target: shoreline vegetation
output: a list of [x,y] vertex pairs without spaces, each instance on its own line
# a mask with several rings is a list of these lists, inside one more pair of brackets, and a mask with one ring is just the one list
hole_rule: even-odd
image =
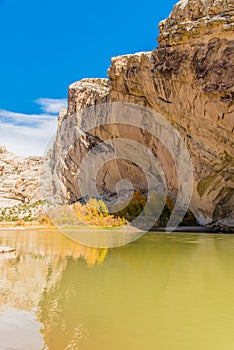
[[[43,207],[44,203],[41,201],[31,204],[26,205],[20,204],[19,209],[15,207],[14,208],[2,211],[0,219],[0,230],[38,230],[42,229],[51,230],[57,230],[61,227],[71,227],[86,231],[90,231],[104,229],[119,229],[130,223],[142,213],[147,201],[147,195],[139,190],[135,190],[129,202],[129,198],[125,198],[126,203],[120,203],[121,211],[116,207],[114,213],[109,213],[108,207],[103,200],[91,198],[85,202],[78,201],[72,204],[68,204],[54,209],[47,215]],[[155,224],[150,230],[152,232],[166,232],[166,227],[174,206],[171,198],[167,196],[165,205],[159,218]],[[181,222],[181,226],[177,227],[173,232],[210,232],[198,224],[190,210]],[[153,215],[155,208],[160,207],[161,200],[160,195],[150,194],[152,205],[152,214],[150,206],[146,215],[146,220],[149,215]],[[38,212],[35,211],[39,208]]]
[[[111,207],[110,213],[108,204],[101,199],[90,198],[86,200],[83,199],[72,204],[63,205],[58,208],[52,208],[49,216],[55,224],[55,226],[90,226],[96,228],[116,229],[124,227],[132,222],[141,215],[141,220],[139,228],[141,226],[143,231],[145,226],[148,232],[148,221],[155,223],[152,227],[151,231],[155,231],[159,228],[167,227],[170,218],[174,207],[174,203],[168,195],[166,198],[166,203],[164,197],[160,194],[153,192],[149,194],[144,193],[139,190],[135,190],[129,197],[125,197],[115,202]],[[181,226],[199,226],[191,211],[188,211],[181,221]],[[161,213],[158,218],[157,213]]]
[[[116,207],[114,213],[109,213],[108,207],[103,200],[91,198],[86,201],[78,201],[72,204],[64,205],[58,208],[53,209],[46,214],[43,201],[40,201],[26,205],[20,204],[19,209],[16,207],[5,209],[1,212],[0,221],[0,230],[59,230],[59,228],[69,228],[87,231],[91,231],[103,229],[107,230],[120,229],[130,223],[142,213],[147,201],[147,195],[139,190],[135,190],[130,201],[129,198],[125,198],[124,202],[120,203],[121,211]],[[188,211],[181,222],[180,226],[175,229],[166,229],[170,217],[174,207],[173,201],[167,195],[165,205],[158,220],[150,230],[146,229],[145,231],[156,232],[166,232],[213,233],[220,233],[212,231],[210,228],[205,228],[199,225],[192,213]],[[159,194],[151,193],[150,195],[153,208],[149,207],[146,215],[146,219],[155,212],[155,208],[160,208],[161,199]]]

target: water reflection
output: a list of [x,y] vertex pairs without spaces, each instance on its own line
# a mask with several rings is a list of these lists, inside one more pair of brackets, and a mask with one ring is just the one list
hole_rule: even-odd
[[[7,232],[2,231],[0,234],[0,245],[7,246],[9,245],[16,248],[16,252],[5,254],[0,254],[0,330],[1,348],[24,349],[42,349],[41,341],[41,333],[43,333],[43,325],[39,319],[38,305],[43,296],[53,292],[57,288],[65,270],[69,259],[74,260],[83,259],[89,267],[98,263],[102,263],[107,255],[107,249],[99,249],[81,246],[67,239],[59,233],[54,231],[50,232],[11,231]],[[59,300],[54,299],[53,305],[59,310]],[[79,333],[77,329],[73,329],[75,335]],[[14,331],[14,338],[8,334]],[[26,323],[32,324],[27,328]],[[21,322],[23,318],[25,322]]]
[[[0,245],[9,245],[17,248],[16,254],[0,261],[0,297],[2,308],[0,316],[0,339],[6,339],[13,330],[16,335],[24,334],[24,344],[21,337],[16,348],[13,344],[2,349],[33,349],[66,350],[109,350],[126,349],[130,350],[155,349],[166,350],[170,349],[177,350],[211,350],[230,349],[234,348],[233,328],[234,324],[234,237],[230,235],[149,234],[138,241],[126,246],[115,249],[105,250],[81,247],[55,232],[21,232],[0,232]],[[31,334],[34,334],[34,347],[30,347]],[[22,317],[28,321],[26,334]]]

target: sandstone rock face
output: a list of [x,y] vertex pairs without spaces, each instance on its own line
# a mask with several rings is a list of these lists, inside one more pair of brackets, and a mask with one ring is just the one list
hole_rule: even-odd
[[14,156],[13,154],[9,152],[2,146],[0,149],[0,208],[8,207],[12,207],[18,204],[23,203],[35,202],[39,200],[41,196],[40,193],[40,169],[42,162],[42,158],[36,157],[23,158]]
[[190,43],[190,40],[209,41],[211,38],[218,37],[226,38],[233,29],[233,19],[234,17],[233,0],[180,0],[174,7],[168,19],[159,23],[160,30],[160,34],[158,41],[161,47],[170,46],[176,46],[181,44]]
[[93,79],[84,79],[80,81],[74,83],[69,86],[68,99],[68,109],[67,113],[69,117],[73,114],[78,113],[84,109],[90,106],[102,103],[108,102],[109,98],[109,83],[108,79],[101,79],[95,78]]
[[[234,96],[234,3],[230,0],[183,0],[176,4],[168,19],[160,23],[159,47],[152,52],[137,53],[113,58],[109,73],[109,81],[101,79],[85,79],[70,86],[68,100],[68,111],[61,116],[57,139],[54,146],[52,161],[63,184],[64,194],[72,201],[78,199],[77,178],[81,161],[85,154],[96,144],[109,136],[122,137],[124,131],[120,128],[103,127],[88,135],[84,135],[79,142],[66,151],[67,157],[61,164],[61,148],[65,141],[73,138],[76,125],[82,133],[82,110],[89,106],[107,102],[125,102],[147,107],[156,111],[169,121],[180,133],[190,152],[194,169],[194,188],[191,208],[199,223],[218,230],[234,231]],[[170,192],[175,195],[177,190],[176,172],[172,161],[166,150],[150,137],[139,135],[139,131],[132,130],[133,139],[140,141],[155,154],[162,164],[165,172]],[[107,180],[102,186],[104,192],[113,190],[112,180],[127,175],[127,165],[123,161],[103,169]],[[138,170],[134,168],[134,187],[144,188],[145,183]],[[80,117],[73,115],[80,112]]]
[[233,18],[234,4],[230,1],[188,1],[180,1],[174,8],[168,19],[160,24],[159,47],[150,56],[145,53],[114,58],[109,73],[111,84],[111,99],[117,101],[135,102],[147,106],[156,110],[175,125],[185,139],[190,150],[193,161],[195,177],[194,194],[191,207],[199,223],[205,225],[209,224],[220,227],[233,226],[234,182],[233,170],[234,162],[233,154],[234,138],[234,109],[233,105],[234,93],[234,23]]
[[109,83],[108,79],[84,79],[79,82],[76,82],[69,87],[68,98],[68,109],[60,112],[58,120],[58,126],[57,135],[50,154],[48,155],[47,160],[54,175],[53,180],[53,184],[47,184],[47,177],[51,175],[47,173],[48,169],[46,163],[44,167],[45,171],[43,177],[45,183],[42,187],[43,197],[47,198],[48,190],[53,198],[55,192],[56,193],[67,198],[70,203],[78,199],[80,195],[78,188],[78,184],[77,179],[79,170],[79,166],[84,156],[93,143],[97,144],[98,140],[94,136],[87,134],[81,135],[80,142],[76,142],[82,131],[78,124],[81,122],[80,114],[84,109],[93,105],[103,104],[109,101]]

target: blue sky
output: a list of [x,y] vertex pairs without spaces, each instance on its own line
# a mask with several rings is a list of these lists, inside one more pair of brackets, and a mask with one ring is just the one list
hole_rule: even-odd
[[87,77],[105,77],[112,56],[141,51],[148,51],[156,48],[156,40],[158,33],[158,22],[168,16],[177,0],[168,0],[164,2],[148,0],[143,1],[123,0],[116,2],[105,1],[53,0],[0,0],[0,33],[1,38],[0,71],[0,144],[5,144],[9,150],[21,155],[42,154],[49,139],[55,131],[56,127],[57,111],[66,103],[68,85],[77,80]]

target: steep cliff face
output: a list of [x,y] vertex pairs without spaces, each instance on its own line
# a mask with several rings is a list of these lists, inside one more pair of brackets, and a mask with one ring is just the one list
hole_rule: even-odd
[[[121,56],[113,58],[109,73],[109,80],[88,79],[72,84],[69,89],[68,110],[60,119],[60,124],[54,148],[53,159],[64,187],[64,192],[71,202],[79,197],[77,183],[78,169],[83,157],[93,145],[111,135],[122,137],[124,132],[120,127],[117,131],[104,126],[85,136],[66,153],[66,159],[61,164],[61,154],[59,150],[65,141],[74,136],[74,127],[78,126],[82,132],[81,122],[75,114],[89,106],[107,102],[125,102],[147,107],[156,111],[169,121],[180,133],[190,152],[194,169],[194,188],[191,209],[200,224],[225,231],[234,230],[234,111],[234,3],[230,0],[183,0],[176,4],[168,19],[160,23],[159,47],[153,51]],[[168,152],[154,140],[146,135],[139,135],[139,131],[132,130],[133,139],[140,141],[155,154],[162,164],[165,172],[170,192],[176,194],[177,181],[175,168]],[[108,181],[98,184],[104,193],[114,191],[114,187],[111,183],[126,175],[128,167],[123,160],[104,169],[103,173]],[[133,168],[134,180],[134,188],[144,188],[145,183],[138,169]]]
[[191,207],[198,220],[202,224],[208,224],[222,226],[233,224],[234,184],[233,168],[234,124],[234,109],[233,105],[234,93],[234,23],[233,19],[234,5],[232,1],[188,1],[180,1],[174,8],[168,19],[160,24],[159,47],[150,54],[130,55],[114,58],[109,73],[111,84],[111,100],[139,103],[154,109],[159,112],[174,124],[185,139],[190,150],[193,162],[195,178],[194,191]]
[[[96,137],[90,134],[86,134],[82,132],[82,128],[78,125],[82,122],[80,114],[84,109],[94,105],[104,104],[109,101],[109,83],[108,79],[84,79],[71,85],[70,85],[68,93],[68,110],[63,109],[59,114],[57,135],[49,158],[50,166],[52,170],[53,181],[52,188],[49,189],[51,197],[53,197],[55,193],[62,196],[70,202],[76,201],[81,196],[78,187],[78,178],[79,168],[83,158],[91,147],[99,142]],[[47,177],[50,176],[50,170],[48,175],[47,173],[49,168],[45,167],[46,171],[44,176],[46,185],[41,187],[45,198],[48,196],[48,188]],[[77,141],[78,137],[81,141]]]

